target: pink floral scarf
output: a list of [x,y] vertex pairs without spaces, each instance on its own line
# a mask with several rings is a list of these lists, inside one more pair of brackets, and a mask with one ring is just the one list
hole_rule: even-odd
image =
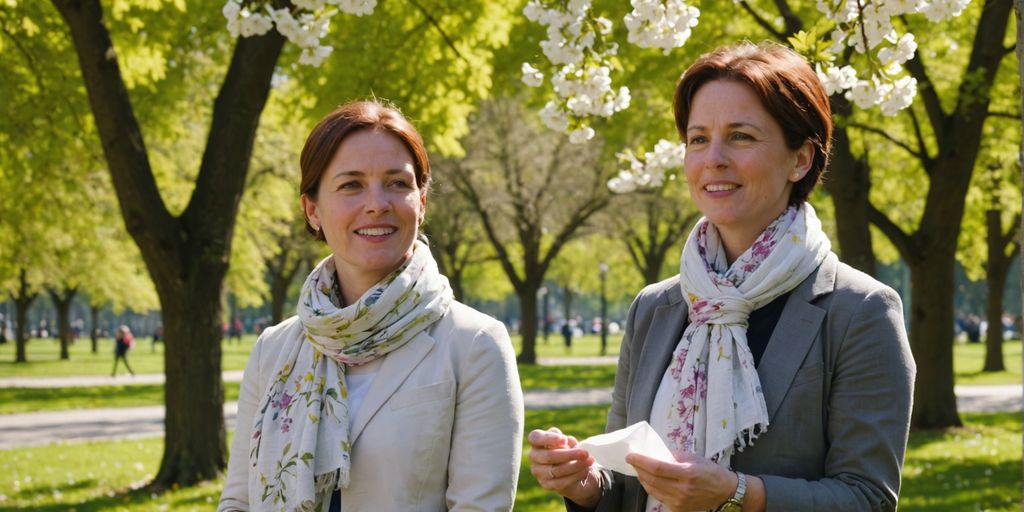
[[677,455],[685,452],[698,454],[727,467],[734,452],[747,446],[768,427],[768,416],[760,383],[747,342],[748,317],[750,313],[793,289],[818,268],[832,248],[813,207],[806,203],[799,207],[789,207],[762,232],[750,248],[729,267],[716,227],[703,218],[689,235],[681,257],[681,287],[689,308],[689,321],[667,370],[675,386],[667,416],[669,448]]
[[297,312],[303,327],[302,338],[289,346],[275,363],[275,376],[254,419],[251,436],[249,492],[251,509],[258,511],[318,511],[332,491],[348,487],[352,448],[349,439],[349,411],[345,373],[347,365],[365,364],[396,350],[440,319],[448,311],[453,295],[447,279],[440,274],[427,246],[417,240],[410,260],[363,294],[357,302],[341,308],[333,300],[336,275],[333,256],[327,256],[309,275],[301,291]]

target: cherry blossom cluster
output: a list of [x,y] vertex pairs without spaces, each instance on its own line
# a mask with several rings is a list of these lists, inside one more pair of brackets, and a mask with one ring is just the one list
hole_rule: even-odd
[[700,13],[699,9],[688,5],[681,0],[631,0],[632,11],[623,18],[628,31],[628,42],[643,48],[662,48],[666,56],[673,49],[683,46],[691,35],[691,29],[697,25]]
[[845,97],[861,108],[870,108],[877,105],[884,115],[891,116],[910,105],[917,93],[917,81],[905,72],[903,65],[914,56],[917,46],[912,33],[899,34],[892,22],[892,18],[912,14],[923,14],[932,22],[938,22],[961,14],[971,0],[817,0],[817,9],[836,24],[830,35],[831,44],[827,51],[838,56],[848,47],[867,57],[869,77],[864,78],[850,65],[839,67],[829,63],[818,63],[817,69],[818,74],[830,95],[845,92]]
[[652,189],[660,187],[664,184],[665,179],[674,179],[675,171],[683,167],[685,154],[685,145],[680,143],[661,139],[651,151],[639,156],[628,150],[618,153],[617,157],[628,165],[627,169],[621,170],[618,175],[610,180],[607,185],[614,193],[628,193],[640,189]]
[[358,16],[371,14],[376,6],[378,0],[292,0],[293,7],[275,9],[270,0],[227,0],[221,12],[227,20],[227,28],[233,37],[248,37],[262,35],[275,28],[286,38],[301,49],[299,63],[318,67],[333,50],[331,46],[321,44],[321,40],[329,31],[330,18],[339,11]]
[[[630,106],[629,88],[613,89],[611,80],[612,60],[618,49],[617,44],[608,42],[606,36],[611,32],[612,24],[608,19],[594,16],[591,10],[591,0],[531,0],[523,10],[529,20],[547,26],[547,39],[541,43],[541,48],[550,65],[552,86],[558,98],[548,102],[540,113],[544,124],[554,130],[568,133],[572,143],[584,143],[594,137],[594,131],[590,124],[591,117],[608,117]],[[544,83],[545,74],[527,62],[522,65],[523,82],[529,86],[538,87]]]

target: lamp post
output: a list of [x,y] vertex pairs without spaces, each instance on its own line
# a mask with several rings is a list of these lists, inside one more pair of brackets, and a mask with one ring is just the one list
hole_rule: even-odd
[[601,346],[600,353],[602,356],[606,355],[607,341],[607,324],[608,326],[607,313],[606,284],[606,278],[609,268],[607,264],[603,262],[599,264],[600,287],[601,319]]
[[542,306],[541,325],[541,329],[543,336],[543,340],[545,344],[548,342],[549,332],[550,331],[548,321],[548,289],[544,286],[542,286],[538,289],[538,293],[541,299]]

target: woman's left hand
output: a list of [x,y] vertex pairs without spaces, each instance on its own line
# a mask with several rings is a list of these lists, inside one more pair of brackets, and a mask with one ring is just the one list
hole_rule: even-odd
[[713,510],[732,497],[736,489],[738,481],[736,474],[702,457],[692,454],[685,454],[680,461],[674,462],[663,461],[635,453],[630,453],[625,460],[636,469],[640,483],[650,496],[654,497],[669,509],[675,512]]

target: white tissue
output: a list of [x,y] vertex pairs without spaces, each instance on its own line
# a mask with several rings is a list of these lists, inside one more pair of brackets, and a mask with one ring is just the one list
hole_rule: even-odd
[[638,453],[664,461],[675,461],[674,457],[660,437],[646,421],[642,421],[627,427],[611,432],[590,437],[579,443],[578,448],[586,449],[598,464],[608,469],[630,476],[637,476],[635,469],[624,460],[628,453]]

